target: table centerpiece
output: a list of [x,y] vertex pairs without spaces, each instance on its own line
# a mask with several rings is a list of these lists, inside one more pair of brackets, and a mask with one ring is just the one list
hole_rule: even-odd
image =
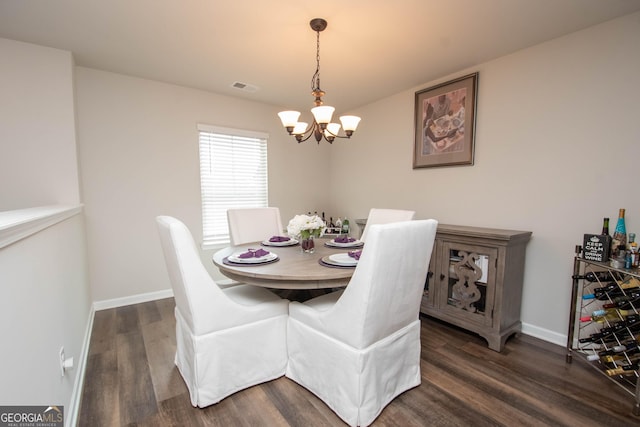
[[314,238],[320,237],[324,234],[326,227],[325,222],[317,215],[297,215],[290,220],[287,226],[287,232],[289,236],[300,240],[301,248],[304,253],[313,253],[315,250]]

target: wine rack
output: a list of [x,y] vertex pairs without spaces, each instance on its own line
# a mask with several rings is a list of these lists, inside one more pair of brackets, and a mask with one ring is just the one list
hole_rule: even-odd
[[[582,247],[577,245],[573,268],[571,305],[567,343],[566,363],[571,363],[574,355],[584,359],[606,377],[619,385],[635,399],[632,412],[636,416],[640,416],[640,371],[637,366],[640,362],[640,352],[637,347],[640,342],[640,322],[634,322],[636,315],[640,315],[640,300],[631,299],[625,302],[624,310],[609,309],[607,317],[599,317],[604,306],[615,302],[617,297],[630,295],[635,287],[640,286],[640,270],[636,269],[615,268],[605,263],[582,259]],[[593,298],[595,292],[600,298]],[[606,292],[601,289],[609,287]]]

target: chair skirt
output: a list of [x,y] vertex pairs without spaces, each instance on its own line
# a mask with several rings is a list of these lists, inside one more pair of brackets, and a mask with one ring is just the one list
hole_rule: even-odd
[[289,354],[286,376],[309,390],[322,400],[342,419],[351,426],[366,426],[372,423],[388,403],[401,393],[420,384],[420,323],[418,319],[402,329],[364,349],[355,348],[317,331],[290,316],[288,322],[287,343]]
[[254,385],[280,377],[284,374],[287,362],[286,337],[287,314],[256,322],[198,336],[194,335],[176,307],[176,352],[175,363],[188,388],[192,405],[202,408],[211,405],[236,392]]

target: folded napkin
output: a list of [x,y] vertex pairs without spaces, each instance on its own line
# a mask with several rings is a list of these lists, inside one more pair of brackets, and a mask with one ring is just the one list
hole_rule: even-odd
[[362,250],[355,250],[353,251],[349,251],[348,253],[349,257],[351,257],[357,260],[359,260],[360,257],[362,253]]
[[339,243],[350,243],[355,241],[356,240],[355,238],[351,238],[346,235],[344,236],[339,236],[334,239],[334,242]]
[[290,240],[290,237],[284,236],[274,236],[269,239],[269,242],[285,242]]
[[258,258],[269,254],[269,252],[265,250],[261,249],[256,250],[252,249],[249,249],[248,252],[243,253],[238,256],[240,258],[251,258],[253,257]]

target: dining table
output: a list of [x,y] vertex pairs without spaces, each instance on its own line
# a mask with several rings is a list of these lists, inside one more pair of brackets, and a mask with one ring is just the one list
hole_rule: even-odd
[[[251,243],[223,248],[214,253],[213,262],[223,275],[233,280],[257,286],[278,289],[288,289],[293,290],[338,288],[347,286],[355,270],[355,263],[347,265],[329,265],[329,257],[347,258],[349,251],[359,251],[362,247],[362,242],[356,240],[354,246],[344,247],[331,247],[333,236],[315,238],[315,248],[313,253],[304,253],[299,243],[288,246],[265,246],[268,241]],[[238,258],[239,254],[244,254],[250,251],[256,251],[261,249],[270,253],[262,263],[244,263],[231,261],[245,261]]]

